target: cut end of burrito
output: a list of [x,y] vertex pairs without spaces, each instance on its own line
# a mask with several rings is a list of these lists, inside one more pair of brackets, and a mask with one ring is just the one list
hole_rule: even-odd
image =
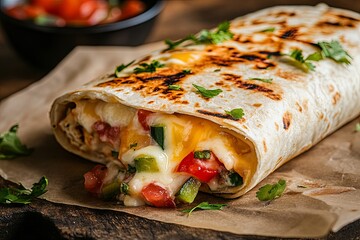
[[177,41],[166,40],[167,47],[138,60],[118,66],[115,71],[55,100],[50,113],[51,123],[57,140],[67,150],[85,158],[101,164],[84,174],[86,190],[98,197],[121,200],[127,207],[147,204],[158,207],[175,207],[177,203],[192,203],[200,190],[228,198],[234,198],[243,195],[284,163],[305,151],[346,123],[360,114],[360,47],[360,16],[356,13],[320,5],[315,7],[305,6],[283,6],[266,9],[220,24],[217,29],[206,30]]
[[224,128],[213,122],[198,117],[175,113],[171,114],[140,109],[126,106],[118,102],[109,102],[102,98],[90,98],[95,93],[83,92],[73,95],[61,104],[57,105],[61,109],[53,127],[59,142],[68,147],[68,150],[91,160],[106,164],[96,166],[84,175],[86,190],[95,195],[104,198],[116,198],[123,201],[126,206],[137,206],[147,203],[157,207],[175,207],[178,202],[190,203],[194,200],[199,190],[219,194],[232,194],[242,189],[250,180],[255,171],[257,163],[253,145],[242,137],[228,129]]

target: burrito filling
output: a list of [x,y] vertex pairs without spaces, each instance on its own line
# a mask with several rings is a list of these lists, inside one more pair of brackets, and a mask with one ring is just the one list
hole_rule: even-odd
[[249,143],[229,131],[210,121],[188,115],[159,113],[125,106],[119,103],[108,103],[96,100],[78,100],[67,110],[66,115],[59,125],[72,146],[82,151],[98,158],[107,160],[107,165],[98,165],[84,175],[85,180],[84,184],[87,191],[101,198],[122,200],[125,206],[135,206],[147,204],[159,207],[175,207],[177,203],[189,203],[193,202],[199,190],[215,193],[232,193],[234,188],[239,189],[248,181],[256,167],[256,163],[253,151]]

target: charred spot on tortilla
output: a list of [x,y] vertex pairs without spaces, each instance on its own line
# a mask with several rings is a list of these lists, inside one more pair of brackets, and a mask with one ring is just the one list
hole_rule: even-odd
[[323,21],[325,22],[321,22],[317,23],[317,26],[320,27],[332,26],[333,27],[354,27],[356,26],[352,23],[350,22],[344,23],[346,22],[339,22],[335,21],[337,22]]
[[292,116],[292,114],[291,113],[287,111],[287,112],[284,113],[283,118],[283,128],[286,130],[288,130],[291,124]]
[[332,101],[332,102],[334,106],[339,100],[341,96],[339,92],[336,92],[333,96]]
[[275,93],[274,90],[260,85],[252,83],[247,83],[246,81],[242,80],[241,76],[239,76],[232,74],[222,74],[224,78],[223,79],[227,81],[231,81],[236,87],[247,90],[251,90],[251,91],[260,93],[269,98],[277,101],[282,99],[282,97],[280,93]]
[[264,152],[267,152],[267,147],[265,139],[263,139],[263,144]]
[[298,33],[298,29],[296,28],[292,28],[285,30],[280,36],[280,38],[285,39],[295,39]]
[[244,121],[244,118],[236,119],[231,116],[231,115],[224,113],[212,112],[205,110],[196,110],[197,112],[202,114],[216,117],[220,118],[233,120],[236,121]]

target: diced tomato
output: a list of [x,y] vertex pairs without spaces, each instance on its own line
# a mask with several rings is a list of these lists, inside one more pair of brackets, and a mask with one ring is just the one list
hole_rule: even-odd
[[206,182],[208,182],[214,177],[218,174],[219,174],[222,168],[222,165],[213,153],[211,151],[211,155],[210,159],[196,159],[194,156],[194,152],[191,152],[182,160],[177,169],[177,172],[184,172],[188,173],[202,182],[208,183]]
[[153,205],[153,206],[158,207],[176,207],[174,200],[170,195],[167,190],[158,185],[154,183],[149,184],[143,188],[141,192],[145,200]]
[[139,0],[128,0],[130,1],[125,1],[122,7],[122,12],[121,19],[124,19],[129,18],[135,16],[139,14],[145,10],[145,4]]
[[148,124],[147,120],[149,115],[153,113],[153,112],[145,110],[140,109],[140,111],[139,109],[137,113],[138,119],[138,120],[142,126],[144,130],[150,130],[150,126]]
[[42,8],[49,13],[54,14],[56,14],[58,6],[61,1],[62,0],[31,0],[31,4],[35,6],[41,7]]
[[93,128],[98,134],[101,141],[104,142],[108,142],[114,145],[114,147],[119,140],[120,130],[120,128],[118,127],[113,127],[107,123],[100,121],[98,121],[94,123]]
[[106,167],[102,165],[96,165],[93,169],[88,172],[84,174],[84,186],[87,191],[96,195],[99,195],[101,192],[101,188],[103,184],[103,181],[106,176],[108,171]]
[[7,14],[17,19],[22,20],[35,18],[46,13],[44,9],[38,6],[28,5],[21,5],[11,8],[7,9]]

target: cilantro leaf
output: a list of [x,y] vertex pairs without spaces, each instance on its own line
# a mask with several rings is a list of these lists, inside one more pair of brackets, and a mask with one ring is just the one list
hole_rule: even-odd
[[318,45],[321,49],[321,53],[324,58],[329,58],[339,63],[351,64],[350,60],[353,58],[346,52],[338,41],[334,40],[330,42],[323,41],[317,43]]
[[178,85],[169,85],[168,88],[170,90],[179,90],[182,88]]
[[202,151],[195,151],[194,154],[194,158],[197,159],[210,159],[211,155],[211,151],[209,150],[204,150]]
[[217,30],[214,32],[208,31],[210,30],[205,30],[201,31],[198,38],[196,43],[199,44],[218,44],[227,40],[229,40],[233,38],[234,34],[231,32],[230,31],[230,22],[226,21],[224,22],[219,24]]
[[252,77],[254,78],[249,78],[249,80],[254,80],[261,81],[267,83],[272,83],[272,78],[264,79],[266,78],[262,78]]
[[146,63],[141,63],[140,66],[142,67],[137,67],[134,69],[134,73],[138,74],[139,73],[147,72],[151,72],[151,73],[156,71],[156,68],[161,68],[165,66],[165,64],[161,64],[159,61],[155,60],[153,60],[150,64]]
[[120,77],[120,72],[131,65],[136,61],[134,60],[127,64],[126,65],[122,64],[116,67],[115,71],[115,75],[116,77]]
[[256,197],[261,201],[268,201],[272,200],[281,196],[284,191],[286,187],[286,181],[282,179],[281,179],[277,182],[279,183],[271,184],[267,184],[261,187],[256,193]]
[[233,109],[230,111],[225,110],[225,112],[229,115],[234,119],[237,120],[241,119],[244,115],[243,109],[241,108],[236,108],[238,109]]
[[20,140],[17,135],[17,131],[19,127],[17,124],[11,127],[8,132],[2,133],[0,136],[0,159],[11,159],[15,158],[19,156],[24,156],[29,155],[32,151],[32,149],[27,148],[27,146],[22,144]]
[[195,44],[218,44],[227,40],[228,40],[232,39],[234,35],[230,30],[230,24],[229,20],[224,22],[220,23],[215,31],[203,30],[196,36],[192,34],[182,39],[176,41],[166,40],[165,39],[165,43],[169,47],[165,50],[171,50],[175,48],[183,43],[187,41],[191,41]]
[[259,32],[274,32],[276,28],[274,27],[270,27],[265,29],[264,29]]
[[194,84],[192,84],[198,91],[203,97],[207,98],[211,98],[216,96],[220,94],[223,91],[220,89],[212,89],[214,90],[205,89],[204,87]]
[[34,198],[38,197],[46,192],[47,192],[46,188],[48,185],[48,181],[46,177],[45,176],[40,179],[38,183],[34,183],[31,189],[27,189],[23,186],[20,184],[19,188],[11,187],[0,188],[0,203],[7,204],[15,203],[22,204],[29,204]]
[[220,210],[224,208],[228,204],[210,204],[207,202],[203,202],[190,209],[186,209],[181,211],[181,212],[188,213],[188,217],[193,211],[202,210]]
[[290,54],[285,55],[288,56],[291,64],[301,69],[306,72],[315,70],[315,66],[309,61],[318,61],[322,59],[322,55],[316,52],[312,54],[311,53],[308,57],[304,58],[302,51],[303,50],[297,49],[290,51]]

